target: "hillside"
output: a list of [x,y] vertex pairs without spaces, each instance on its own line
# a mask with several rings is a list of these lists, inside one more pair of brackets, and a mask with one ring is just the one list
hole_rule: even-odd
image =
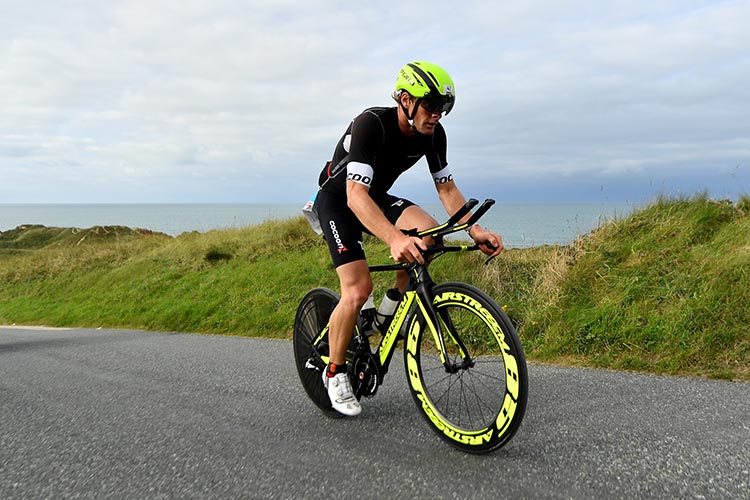
[[597,366],[671,373],[709,374],[716,377],[750,379],[750,310],[747,306],[750,300],[750,201],[745,197],[737,204],[711,201],[702,196],[691,200],[661,200],[628,218],[603,227],[561,252],[554,272],[542,272],[537,279],[547,280],[547,291],[540,292],[524,319],[524,335],[532,349],[540,358],[570,356]]
[[[508,312],[517,325],[530,360],[665,373],[750,380],[750,313],[745,305],[750,303],[750,199],[745,195],[737,204],[697,196],[691,199],[662,199],[624,219],[608,223],[570,245],[508,250],[486,267],[479,255],[446,255],[432,265],[433,275],[438,280],[464,280],[486,289]],[[337,287],[326,249],[301,218],[238,229],[184,234],[175,238],[146,230],[110,226],[84,229],[25,226],[0,233],[0,324],[42,324],[53,326],[116,327],[288,338],[297,303],[308,289],[317,286]],[[367,244],[371,262],[387,262],[388,251],[383,245],[370,239]],[[391,277],[379,275],[375,285],[383,292]]]

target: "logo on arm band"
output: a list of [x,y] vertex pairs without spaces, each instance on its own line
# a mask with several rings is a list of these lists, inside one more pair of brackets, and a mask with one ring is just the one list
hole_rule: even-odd
[[363,163],[355,162],[349,162],[347,166],[347,180],[370,187],[372,182],[373,170],[371,166]]
[[432,174],[435,184],[444,184],[453,181],[453,177],[450,172],[448,167],[445,167],[439,171]]

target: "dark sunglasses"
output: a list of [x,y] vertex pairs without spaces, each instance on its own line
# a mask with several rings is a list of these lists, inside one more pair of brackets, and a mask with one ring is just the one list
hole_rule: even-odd
[[447,97],[445,96],[433,97],[428,96],[420,99],[421,106],[427,111],[432,114],[448,114],[451,110],[454,104],[455,100],[453,97]]

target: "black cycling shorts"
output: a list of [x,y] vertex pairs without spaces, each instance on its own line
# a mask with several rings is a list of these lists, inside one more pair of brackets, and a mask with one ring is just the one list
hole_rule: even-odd
[[[348,206],[346,198],[340,195],[322,190],[318,193],[316,201],[321,228],[328,246],[335,267],[366,258],[362,242],[363,231],[372,234],[367,230]],[[377,204],[387,219],[394,225],[405,209],[416,204],[408,200],[386,194]]]

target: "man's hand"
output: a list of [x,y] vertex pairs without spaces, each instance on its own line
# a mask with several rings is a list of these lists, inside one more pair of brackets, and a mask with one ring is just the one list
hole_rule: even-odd
[[395,261],[409,263],[417,262],[424,265],[424,259],[419,249],[426,250],[426,244],[420,238],[407,236],[399,232],[389,243],[391,252],[391,256]]
[[476,224],[470,228],[469,234],[483,253],[491,257],[495,257],[501,253],[504,247],[503,246],[502,238],[499,234],[488,231],[484,229],[480,226]]

